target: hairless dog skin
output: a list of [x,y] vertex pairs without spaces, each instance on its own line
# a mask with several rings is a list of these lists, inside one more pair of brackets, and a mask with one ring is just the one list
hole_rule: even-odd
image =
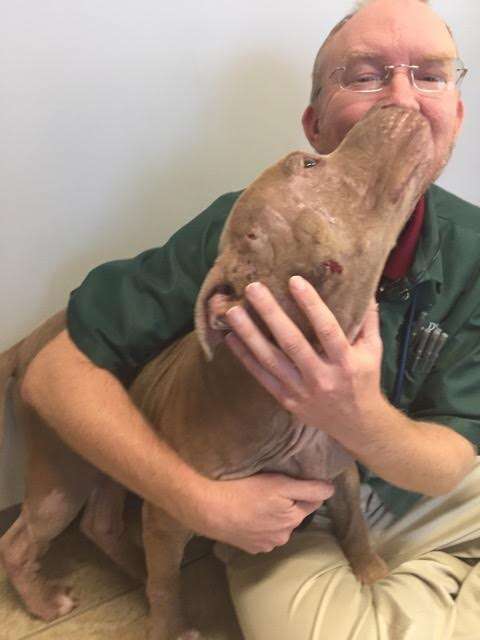
[[[433,157],[433,144],[429,124],[421,114],[398,107],[374,108],[352,128],[336,151],[324,156],[294,151],[261,174],[239,198],[229,216],[221,238],[218,258],[203,283],[195,309],[195,331],[170,345],[142,369],[129,390],[132,397],[162,439],[168,442],[185,460],[203,474],[216,479],[240,478],[262,471],[282,472],[299,478],[333,480],[336,494],[327,502],[338,538],[358,579],[368,584],[386,575],[388,569],[372,549],[359,505],[359,478],[352,458],[336,441],[316,429],[303,425],[284,409],[250,375],[224,345],[225,313],[232,305],[248,306],[242,295],[246,284],[258,280],[268,286],[293,321],[314,342],[312,330],[288,293],[288,278],[297,273],[310,281],[333,312],[349,339],[354,341],[387,258],[416,203],[428,185]],[[28,456],[25,499],[20,516],[0,541],[0,555],[11,581],[30,612],[48,621],[67,613],[76,605],[65,588],[47,582],[40,574],[38,561],[48,546],[86,504],[81,526],[83,531],[133,576],[145,578],[143,551],[127,542],[122,521],[124,490],[71,451],[21,399],[18,390],[26,368],[39,350],[66,326],[63,310],[18,344],[0,356],[0,411],[3,416],[3,391],[10,374],[16,378],[13,393],[16,415],[26,423]],[[180,564],[185,545],[193,533],[163,511],[146,501],[143,506],[143,536],[147,567],[147,592],[150,604],[150,640],[194,640],[202,637],[184,621],[178,590]]]

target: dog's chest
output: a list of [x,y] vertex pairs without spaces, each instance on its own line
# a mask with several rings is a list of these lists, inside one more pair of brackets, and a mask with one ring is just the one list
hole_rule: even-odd
[[248,476],[261,471],[268,472],[283,473],[295,477],[309,479],[321,479],[326,480],[334,478],[352,463],[352,457],[342,446],[322,431],[302,424],[292,418],[290,429],[291,434],[289,438],[283,441],[279,447],[272,446],[269,450],[259,453],[258,457],[247,461],[233,470],[226,471],[220,475],[222,479],[233,479]]

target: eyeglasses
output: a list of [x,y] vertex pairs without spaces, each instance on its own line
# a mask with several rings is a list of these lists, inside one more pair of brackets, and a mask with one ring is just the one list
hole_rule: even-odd
[[417,65],[400,64],[394,65],[386,65],[370,58],[359,58],[335,69],[330,76],[343,89],[355,92],[366,93],[373,93],[383,91],[390,81],[396,69],[402,69],[409,73],[412,86],[422,94],[439,94],[449,89],[459,87],[468,70],[460,59],[448,60],[436,60],[423,62]]

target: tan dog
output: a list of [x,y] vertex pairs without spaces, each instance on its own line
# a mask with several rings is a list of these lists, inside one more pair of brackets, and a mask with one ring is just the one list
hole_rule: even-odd
[[[268,286],[290,316],[312,341],[312,331],[288,294],[288,277],[299,273],[312,282],[336,316],[347,336],[353,341],[375,290],[387,257],[416,202],[428,184],[433,151],[430,127],[422,115],[395,107],[373,110],[351,130],[339,148],[327,157],[294,152],[263,173],[239,198],[222,233],[218,258],[201,288],[195,311],[196,331],[173,343],[143,369],[130,388],[132,398],[164,440],[201,473],[216,479],[238,478],[262,471],[282,472],[299,478],[335,480],[335,496],[328,502],[338,538],[358,578],[367,584],[387,574],[386,566],[372,550],[359,506],[357,469],[345,449],[322,432],[298,423],[248,374],[223,344],[224,312],[234,304],[245,304],[242,293],[247,283],[258,279]],[[0,541],[0,553],[10,580],[32,613],[48,620],[67,613],[75,604],[63,588],[47,583],[39,574],[38,561],[52,539],[60,533],[86,503],[81,529],[133,576],[143,577],[142,552],[128,543],[122,524],[124,490],[69,450],[21,400],[17,384],[13,391],[16,413],[27,425],[28,462],[25,500],[20,517]],[[143,535],[148,571],[147,589],[151,610],[151,640],[192,640],[201,636],[184,623],[178,594],[179,568],[185,544],[193,533],[155,506],[143,504]],[[0,391],[11,373],[20,381],[29,362],[45,344],[65,327],[65,315],[62,311],[26,339],[0,356]]]

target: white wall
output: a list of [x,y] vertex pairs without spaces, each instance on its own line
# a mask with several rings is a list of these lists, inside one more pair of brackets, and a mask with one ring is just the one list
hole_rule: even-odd
[[[333,24],[351,8],[351,0],[334,2],[232,1],[92,0],[0,0],[0,95],[0,223],[0,351],[24,335],[54,311],[66,304],[69,291],[79,284],[89,269],[105,260],[128,256],[164,241],[170,233],[223,192],[243,187],[264,167],[291,149],[308,148],[298,120],[307,100],[311,67],[317,47]],[[472,69],[463,86],[468,116],[457,150],[440,183],[469,200],[480,204],[479,126],[480,86],[476,76],[479,60],[478,32],[480,4],[471,0],[439,0],[432,4],[454,29],[465,63]],[[10,419],[7,445],[0,458],[0,508],[17,500],[21,491],[16,459],[19,449]]]

